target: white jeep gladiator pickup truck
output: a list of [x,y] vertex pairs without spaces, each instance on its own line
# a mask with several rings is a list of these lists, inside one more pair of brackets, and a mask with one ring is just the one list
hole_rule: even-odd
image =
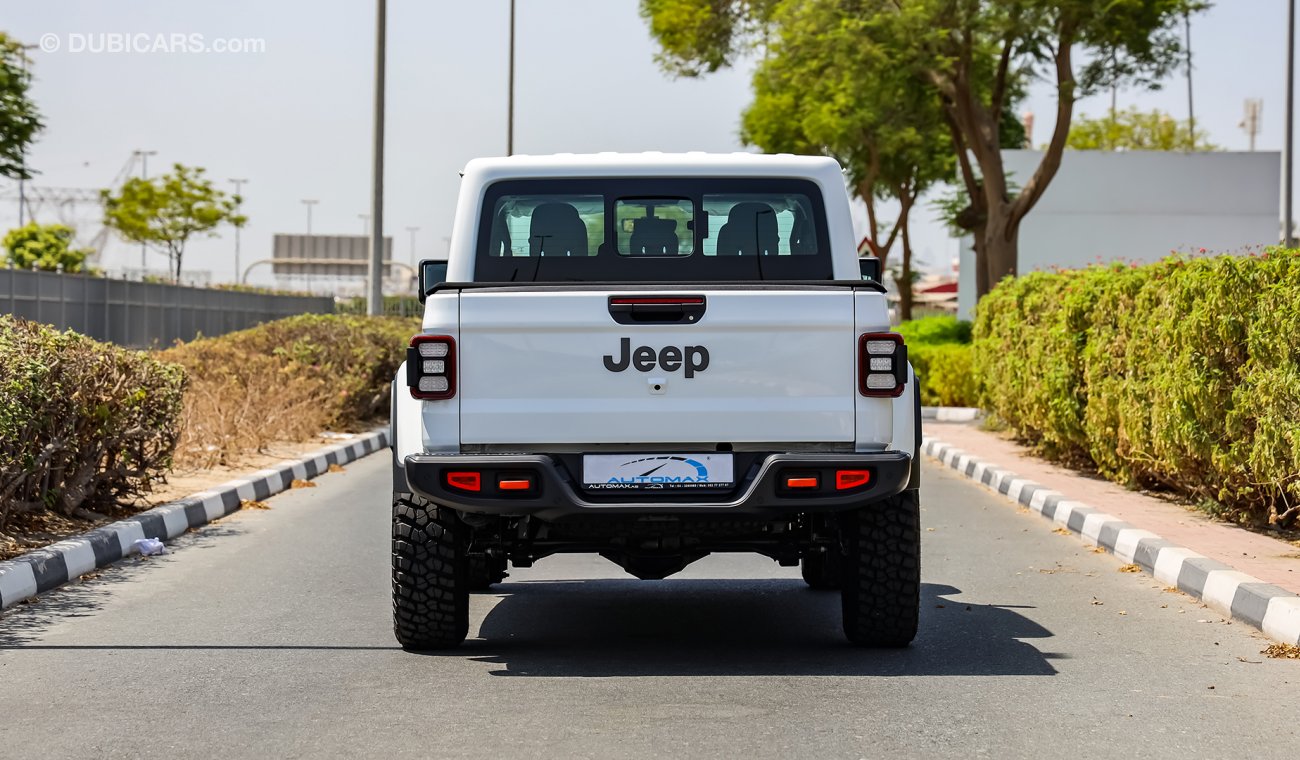
[[556,552],[597,553],[641,579],[663,579],[712,552],[755,552],[794,567],[813,589],[839,589],[847,639],[868,646],[905,646],[916,636],[919,599],[919,402],[903,339],[890,331],[884,287],[860,273],[844,177],[836,161],[816,156],[601,154],[471,160],[463,174],[449,259],[421,268],[422,331],[412,339],[393,389],[393,598],[396,638],[408,651],[456,646],[467,636],[469,594],[504,579],[507,562],[521,568]]

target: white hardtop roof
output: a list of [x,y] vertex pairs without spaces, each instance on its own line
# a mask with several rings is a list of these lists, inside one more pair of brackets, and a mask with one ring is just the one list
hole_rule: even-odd
[[825,181],[842,175],[839,164],[833,159],[820,156],[777,155],[744,153],[717,154],[700,152],[678,153],[611,153],[588,154],[521,155],[474,159],[467,164],[464,173],[466,178],[489,181],[508,178],[583,177],[602,177],[626,175],[655,176],[773,176],[817,178]]

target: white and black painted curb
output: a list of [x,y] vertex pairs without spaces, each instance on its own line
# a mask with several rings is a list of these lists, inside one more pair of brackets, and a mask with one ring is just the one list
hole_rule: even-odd
[[972,422],[981,416],[981,409],[969,407],[941,407],[923,406],[921,410],[922,419],[929,419],[941,422]]
[[977,482],[1071,531],[1087,542],[1103,548],[1127,564],[1136,564],[1157,579],[1195,597],[1214,610],[1255,627],[1274,640],[1289,644],[1300,644],[1300,596],[1236,570],[1225,564],[1169,542],[1153,532],[1141,529],[1112,516],[981,459],[939,440],[923,438],[922,451],[968,478]]
[[52,589],[95,569],[112,563],[134,552],[134,541],[144,538],[170,539],[239,510],[242,501],[263,499],[288,489],[294,479],[309,480],[327,471],[330,465],[342,465],[388,447],[390,443],[388,429],[357,436],[341,444],[320,449],[278,468],[260,470],[245,478],[233,480],[218,486],[0,563],[0,610]]

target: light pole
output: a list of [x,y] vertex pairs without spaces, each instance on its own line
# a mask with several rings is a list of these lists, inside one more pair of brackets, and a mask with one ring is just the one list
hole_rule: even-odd
[[1294,246],[1293,229],[1293,186],[1294,77],[1295,31],[1295,0],[1289,0],[1288,6],[1287,29],[1286,113],[1285,137],[1284,186],[1284,242],[1287,247]]
[[[236,282],[238,282],[240,275],[241,241],[240,236],[242,223],[235,225],[235,266]],[[235,185],[236,215],[242,208],[242,186],[250,180],[243,178],[232,178],[227,180]]]
[[[149,156],[156,155],[158,151],[154,150],[148,150],[138,149],[134,151],[133,155],[142,159],[142,172],[141,179],[148,181],[148,176],[147,165]],[[141,244],[141,277],[144,278],[146,267],[146,245],[143,241]]]
[[[20,168],[18,180],[19,204],[19,227],[25,226],[25,212],[26,208],[25,187],[26,173],[25,156],[26,146],[20,143]],[[30,72],[28,68],[29,59],[26,51],[39,48],[37,44],[20,45],[19,60],[22,68],[21,75],[25,82],[30,82]]]
[[368,315],[380,315],[383,310],[383,192],[384,126],[386,41],[386,0],[376,0],[376,24],[374,100],[372,147],[372,227],[371,231],[367,311]]
[[514,91],[515,69],[515,0],[510,0],[509,35],[509,51],[508,58],[509,62],[508,85],[507,156],[513,155],[514,119]]
[[312,234],[312,207],[320,202],[316,199],[303,199],[300,201],[306,208],[306,235],[309,239]]
[[416,232],[422,228],[415,226],[408,226],[405,228],[410,234],[410,248],[411,262],[414,267],[418,264],[416,253]]

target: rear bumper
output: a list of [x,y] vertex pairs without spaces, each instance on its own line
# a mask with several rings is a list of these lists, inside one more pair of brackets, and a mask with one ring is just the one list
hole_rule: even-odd
[[[579,514],[624,514],[779,515],[848,510],[895,495],[909,486],[911,454],[892,451],[866,454],[820,454],[774,453],[760,457],[732,490],[725,493],[694,493],[672,492],[662,496],[650,491],[609,496],[587,493],[559,458],[540,454],[484,455],[411,455],[404,460],[404,475],[410,490],[431,501],[469,513],[519,516],[528,515],[549,521]],[[810,472],[830,473],[837,469],[867,469],[872,474],[866,486],[842,492],[834,490],[833,478],[817,493],[793,492],[782,487],[785,476]],[[453,471],[476,471],[482,473],[483,490],[475,494],[451,487],[445,475]],[[531,479],[536,486],[526,494],[506,493],[495,488],[498,478]]]

